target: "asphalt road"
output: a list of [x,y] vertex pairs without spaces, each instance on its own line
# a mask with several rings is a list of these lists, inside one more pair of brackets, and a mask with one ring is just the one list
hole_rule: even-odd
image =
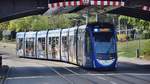
[[[90,70],[84,69],[75,65],[59,62],[42,60],[28,59],[22,58],[18,58],[15,54],[15,48],[14,50],[15,45],[13,44],[1,44],[0,42],[0,53],[3,57],[3,65],[9,65],[10,68],[9,69],[6,75],[7,75],[5,80],[4,80],[3,84],[150,84],[150,66],[149,64],[145,65],[141,65],[130,63],[131,62],[120,61],[118,66],[118,70],[114,71],[93,70]],[[5,45],[6,45],[6,47],[2,46]]]

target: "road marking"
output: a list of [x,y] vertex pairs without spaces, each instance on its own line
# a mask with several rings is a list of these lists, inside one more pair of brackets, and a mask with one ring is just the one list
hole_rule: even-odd
[[[112,75],[126,75],[124,74],[76,74],[72,73],[74,74],[64,75],[66,76],[79,75],[88,75],[95,76],[99,79],[106,80],[106,79],[102,77],[98,77],[100,76],[109,75],[107,76]],[[46,77],[54,77],[52,76],[29,76],[27,77],[7,77],[7,79],[16,79],[29,78],[36,78],[41,77],[39,78]],[[134,74],[137,75],[146,75],[150,76],[150,74]],[[58,75],[59,74],[62,75],[60,73],[56,71]]]
[[150,74],[144,73],[145,74],[135,73],[113,73],[109,74],[105,73],[107,74],[79,74],[82,75],[98,75],[96,76],[101,75],[109,75],[107,76],[112,75],[138,75],[136,76],[140,75],[139,76],[145,75],[146,76],[150,76]]
[[[10,77],[6,79],[11,79],[9,80],[14,79],[21,79],[34,78],[38,78],[51,77],[55,77],[53,76],[28,76],[24,77]],[[56,75],[56,77],[57,77],[57,76]]]
[[65,67],[62,67],[65,69],[71,72],[76,75],[81,75],[77,73],[72,70],[69,69]]
[[97,76],[95,77],[101,80],[106,80],[106,79],[102,77]]
[[112,84],[118,84],[116,82],[112,81],[109,82]]
[[42,64],[46,66],[57,74],[65,80],[68,81],[69,84],[74,84],[74,82],[73,82],[67,78],[63,75],[61,74],[56,70],[55,69],[44,64]]

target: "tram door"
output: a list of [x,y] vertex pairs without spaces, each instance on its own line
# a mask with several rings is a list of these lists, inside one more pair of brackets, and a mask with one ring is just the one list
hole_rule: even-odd
[[37,51],[37,58],[47,59],[46,52],[46,39],[47,31],[41,31],[37,33],[37,49],[36,47]]
[[78,29],[73,28],[69,30],[69,62],[77,64],[76,50],[76,30]]
[[25,56],[27,57],[36,58],[35,51],[36,37],[36,32],[27,32],[25,36]]
[[21,32],[17,33],[16,37],[17,35],[16,40],[16,52],[17,56],[23,57],[24,55],[24,38],[25,32]]
[[63,29],[61,35],[61,59],[62,61],[66,61],[67,63],[68,59],[68,29]]
[[85,38],[85,29],[78,29],[78,44],[77,42],[78,46],[76,47],[78,47],[77,51],[78,49],[77,53],[78,52],[77,54],[78,58],[78,64],[80,65],[84,65],[85,63],[85,58],[84,51],[85,53],[84,48],[85,50],[84,45],[85,40],[84,42]]

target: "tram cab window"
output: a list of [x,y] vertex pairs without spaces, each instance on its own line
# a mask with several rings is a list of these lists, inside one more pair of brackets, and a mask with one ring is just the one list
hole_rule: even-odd
[[98,53],[109,53],[107,52],[111,53],[114,53],[115,51],[115,46],[113,41],[114,37],[112,32],[101,32],[99,33],[95,33],[94,36],[95,44],[94,42],[95,48],[95,52]]
[[95,41],[98,42],[110,42],[112,37],[113,37],[113,33],[111,32],[101,32],[99,33],[94,33]]

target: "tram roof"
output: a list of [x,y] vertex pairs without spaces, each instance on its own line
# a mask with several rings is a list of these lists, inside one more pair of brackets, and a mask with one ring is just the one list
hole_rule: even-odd
[[69,28],[69,31],[73,31],[78,28],[76,26],[74,27]]
[[62,32],[68,32],[69,29],[68,28],[66,29],[62,29]]
[[37,33],[37,37],[46,37],[48,31],[44,30],[45,31],[38,31]]
[[25,32],[18,32],[16,35],[17,38],[24,38]]
[[58,30],[49,30],[48,32],[48,36],[51,37],[60,36],[60,33],[61,29],[56,29]]
[[37,32],[30,31],[25,33],[25,37],[36,37],[36,34]]

